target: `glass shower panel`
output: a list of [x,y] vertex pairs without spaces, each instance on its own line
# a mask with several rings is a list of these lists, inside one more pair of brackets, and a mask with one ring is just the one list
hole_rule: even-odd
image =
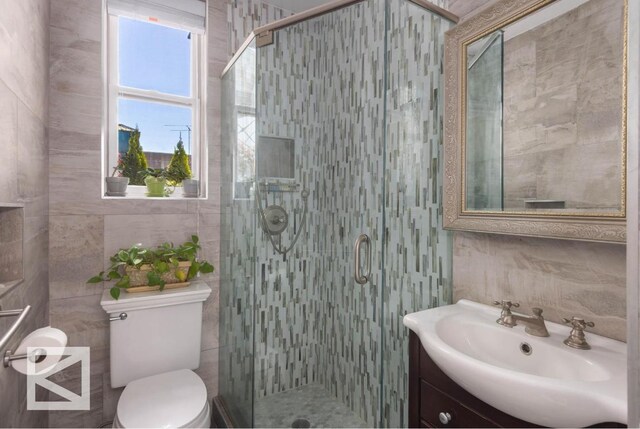
[[504,207],[503,190],[503,147],[502,143],[503,97],[503,34],[501,29],[469,45],[467,55],[467,93],[468,101],[467,106],[466,149],[466,208],[473,210],[503,211]]
[[410,2],[403,0],[388,0],[387,77],[385,187],[384,213],[385,217],[384,251],[383,328],[383,427],[407,427],[408,375],[408,330],[401,324],[404,314],[451,303],[451,236],[442,228],[443,126],[443,79],[444,35],[453,26],[451,22]]
[[[339,427],[378,426],[380,421],[382,247],[384,103],[384,1],[366,1],[274,32],[274,44],[257,49],[257,142],[276,138],[293,142],[293,150],[282,150],[281,159],[294,158],[294,178],[284,181],[276,177],[257,177],[257,195],[263,205],[279,205],[289,213],[288,226],[278,239],[285,248],[294,239],[298,228],[303,228],[299,240],[286,256],[277,253],[267,235],[259,230],[257,240],[257,261],[255,363],[255,427],[290,427],[299,419],[307,419],[312,426]],[[371,239],[371,275],[366,285],[357,284],[354,279],[354,242],[363,232]],[[305,190],[309,192],[306,222],[302,223]]]
[[222,119],[221,136],[224,143],[221,148],[221,175],[223,182],[221,189],[221,250],[220,278],[219,373],[219,395],[236,427],[250,427],[253,421],[253,372],[254,304],[256,215],[254,202],[251,196],[255,167],[255,131],[250,124],[255,123],[255,47],[252,43],[222,79]]

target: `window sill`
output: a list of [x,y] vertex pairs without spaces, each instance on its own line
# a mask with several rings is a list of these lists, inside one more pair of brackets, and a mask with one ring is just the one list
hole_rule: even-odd
[[128,186],[127,191],[125,196],[109,196],[103,193],[102,199],[107,200],[154,200],[158,201],[169,200],[179,200],[184,201],[203,200],[207,199],[206,193],[197,197],[193,197],[185,196],[181,186],[175,188],[175,190],[167,197],[149,197],[145,195],[147,191],[145,186]]

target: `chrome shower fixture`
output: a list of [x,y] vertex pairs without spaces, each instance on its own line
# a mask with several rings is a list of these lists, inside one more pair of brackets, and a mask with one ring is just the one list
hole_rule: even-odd
[[285,255],[292,250],[298,240],[301,233],[305,227],[308,209],[308,199],[310,192],[306,189],[301,190],[301,196],[304,206],[302,218],[301,222],[292,242],[288,247],[282,248],[280,241],[281,235],[286,229],[289,223],[289,216],[285,208],[277,204],[269,205],[263,210],[260,190],[261,184],[256,181],[256,199],[259,216],[259,221],[264,231],[267,235],[275,251],[283,255]]

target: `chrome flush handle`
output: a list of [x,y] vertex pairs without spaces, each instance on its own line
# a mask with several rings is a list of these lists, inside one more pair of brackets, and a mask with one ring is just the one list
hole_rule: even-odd
[[[365,234],[360,234],[356,240],[354,248],[354,263],[355,267],[354,274],[355,281],[359,284],[363,285],[369,281],[371,272],[371,245],[370,238]],[[366,253],[365,257],[366,261],[365,273],[363,275],[361,272],[361,260],[360,262],[361,250],[362,244],[367,244],[365,249]]]
[[110,322],[118,321],[122,320],[122,321],[126,320],[128,316],[127,313],[122,312],[117,316],[108,318]]

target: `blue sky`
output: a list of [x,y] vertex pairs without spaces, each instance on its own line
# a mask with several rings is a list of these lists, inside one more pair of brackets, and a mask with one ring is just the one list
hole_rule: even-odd
[[[145,22],[119,17],[119,75],[120,85],[190,97],[190,70],[191,42],[188,38],[189,32],[169,28]],[[162,152],[172,152],[179,138],[179,132],[174,130],[186,130],[186,125],[191,126],[191,109],[157,103],[151,103],[120,98],[118,108],[118,122],[133,127],[137,125],[141,132],[141,143],[145,151]],[[184,131],[182,137],[188,151],[188,133]]]

